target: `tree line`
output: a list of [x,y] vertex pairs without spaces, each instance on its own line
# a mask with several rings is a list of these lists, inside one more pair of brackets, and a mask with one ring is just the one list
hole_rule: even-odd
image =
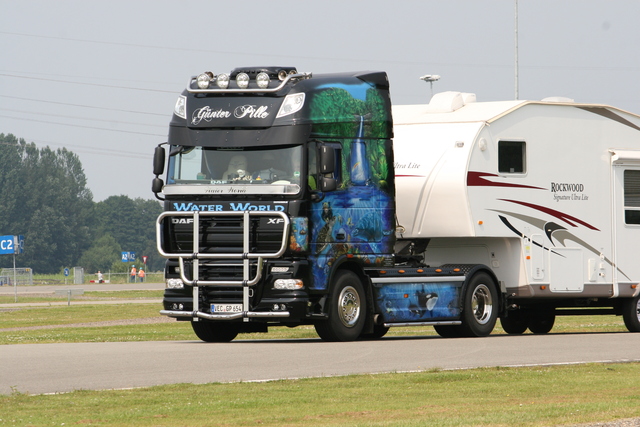
[[[48,147],[38,148],[32,143],[27,143],[11,134],[0,134],[0,235],[23,235],[25,239],[24,253],[16,256],[16,267],[31,267],[35,273],[46,274],[58,273],[67,267],[82,266],[88,274],[99,271],[125,272],[130,265],[121,261],[121,251],[136,252],[139,264],[143,255],[148,256],[147,269],[153,271],[162,269],[163,260],[157,253],[155,242],[155,220],[163,209],[157,200],[132,199],[124,195],[112,196],[101,202],[94,202],[80,161],[77,155],[65,148],[54,150]],[[13,267],[13,260],[10,255],[0,255],[0,267]]]

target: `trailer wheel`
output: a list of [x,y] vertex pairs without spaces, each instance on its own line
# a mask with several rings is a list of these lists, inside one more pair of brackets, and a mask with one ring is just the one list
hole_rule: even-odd
[[477,273],[471,278],[464,296],[463,310],[462,315],[461,336],[478,337],[488,336],[492,331],[496,323],[498,314],[496,285],[489,275],[485,273]]
[[555,308],[551,308],[543,309],[536,311],[532,312],[528,327],[530,331],[534,334],[545,334],[551,331],[554,325],[555,321]]
[[623,303],[623,318],[625,325],[630,332],[640,332],[640,295],[633,298],[625,299]]
[[507,316],[500,318],[500,322],[503,329],[507,334],[511,334],[518,335],[523,334],[527,329],[529,325],[530,320],[530,316],[528,312],[522,309],[514,310],[508,312]]
[[192,321],[191,324],[194,331],[198,338],[203,341],[212,343],[217,342],[231,342],[239,333],[238,327],[232,323],[213,322],[201,320],[197,322]]
[[333,287],[327,301],[328,306],[327,309],[328,319],[315,323],[315,328],[320,338],[326,341],[352,341],[357,339],[363,330],[366,310],[366,300],[362,284],[358,276],[353,272],[346,270],[341,270],[336,275]]

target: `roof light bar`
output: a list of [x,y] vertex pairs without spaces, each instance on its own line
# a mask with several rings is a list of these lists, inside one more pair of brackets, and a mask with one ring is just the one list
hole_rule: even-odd
[[[280,69],[277,74],[273,71],[250,70],[246,72],[238,70],[238,74],[234,71],[231,75],[225,73],[216,75],[209,71],[203,73],[191,79],[187,87],[187,91],[191,93],[272,93],[281,90],[285,85],[293,80],[302,79],[307,79],[312,77],[312,73],[299,73],[294,69]],[[279,85],[271,87],[271,79],[277,77],[281,81]],[[232,75],[235,79],[232,86]]]

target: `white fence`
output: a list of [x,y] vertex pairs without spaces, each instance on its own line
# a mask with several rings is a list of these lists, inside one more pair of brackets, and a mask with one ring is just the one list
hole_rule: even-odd
[[3,268],[0,272],[0,286],[8,285],[12,286],[15,284],[18,286],[33,285],[33,272],[31,268]]

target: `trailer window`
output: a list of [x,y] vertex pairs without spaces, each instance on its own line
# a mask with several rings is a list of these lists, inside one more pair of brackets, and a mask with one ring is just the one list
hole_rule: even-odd
[[640,224],[640,170],[624,170],[624,195],[625,217],[625,224]]
[[526,145],[524,141],[498,141],[498,171],[501,173],[524,173],[526,170]]

